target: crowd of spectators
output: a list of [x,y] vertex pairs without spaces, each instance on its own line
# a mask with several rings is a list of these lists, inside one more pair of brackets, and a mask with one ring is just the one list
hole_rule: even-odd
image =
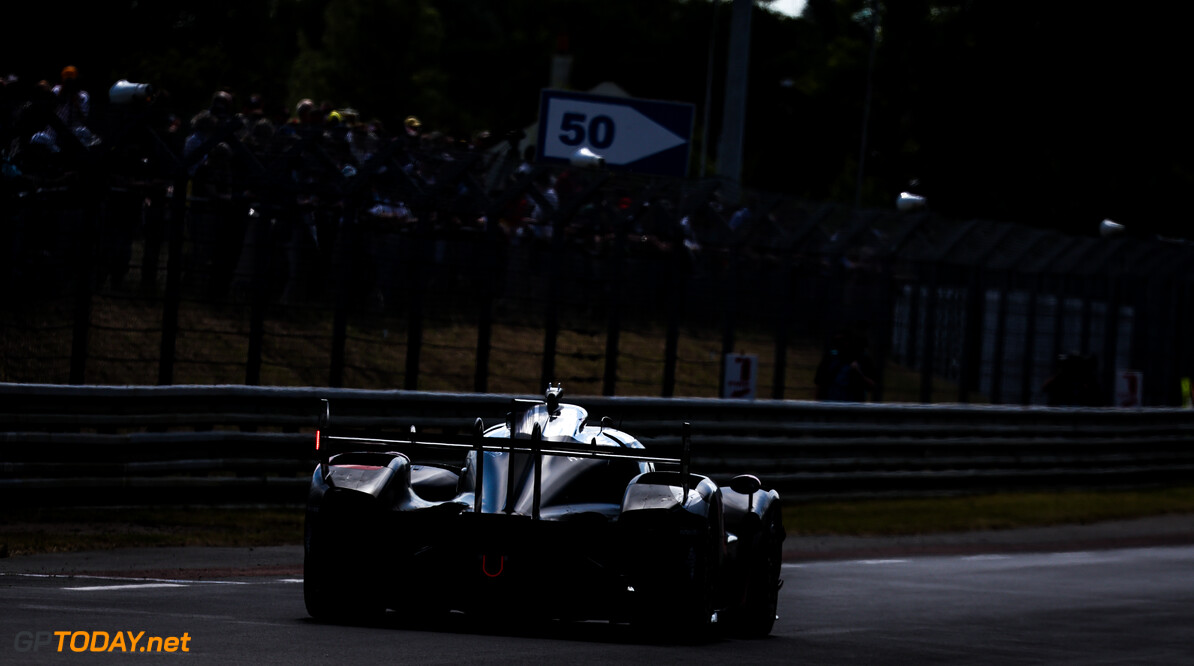
[[[287,111],[255,94],[242,99],[225,90],[214,92],[208,105],[187,117],[170,107],[167,96],[149,86],[119,81],[102,98],[84,90],[78,68],[67,66],[55,84],[4,79],[0,119],[3,195],[11,204],[4,215],[11,278],[52,287],[65,281],[80,251],[69,243],[84,240],[87,202],[97,202],[100,218],[95,277],[118,289],[139,258],[142,287],[157,288],[160,252],[176,215],[183,214],[187,283],[213,300],[247,295],[262,287],[272,299],[295,302],[324,297],[346,287],[373,304],[396,307],[413,279],[454,281],[467,288],[538,289],[551,252],[568,256],[562,270],[573,271],[585,299],[599,302],[600,291],[609,289],[608,260],[615,251],[640,260],[627,262],[628,277],[663,300],[673,275],[688,270],[705,243],[721,247],[747,235],[762,217],[745,208],[723,207],[715,196],[685,202],[682,195],[644,196],[642,184],[597,186],[600,173],[534,164],[521,131],[498,136],[483,130],[463,139],[432,130],[412,114],[393,129],[353,109],[303,98]],[[526,283],[510,286],[506,276],[518,274]]]

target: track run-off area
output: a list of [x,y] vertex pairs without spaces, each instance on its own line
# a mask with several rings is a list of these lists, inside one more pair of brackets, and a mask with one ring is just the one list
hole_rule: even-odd
[[237,549],[156,549],[165,563],[206,558],[209,567],[187,570],[118,571],[120,553],[0,559],[0,662],[27,663],[58,662],[71,657],[90,663],[124,663],[131,652],[152,652],[154,659],[187,658],[230,663],[394,662],[427,664],[607,663],[937,663],[996,664],[1019,663],[1188,663],[1194,643],[1194,546],[1180,545],[1050,552],[927,555],[789,562],[783,566],[779,621],[767,640],[742,640],[714,635],[697,644],[679,644],[605,622],[524,623],[515,618],[449,616],[433,620],[404,620],[394,612],[370,626],[325,625],[309,618],[304,610],[301,577],[291,567],[263,565],[238,570],[227,561]]

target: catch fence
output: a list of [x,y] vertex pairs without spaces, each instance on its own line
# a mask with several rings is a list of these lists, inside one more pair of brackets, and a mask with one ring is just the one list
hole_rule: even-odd
[[[718,181],[680,180],[606,171],[524,164],[518,136],[490,145],[372,135],[365,126],[272,127],[237,117],[222,120],[188,153],[170,137],[151,108],[117,117],[102,141],[39,156],[31,145],[9,158],[3,182],[4,285],[0,381],[67,384],[234,384],[539,394],[547,383],[563,382],[571,395],[719,396],[727,378],[727,354],[754,356],[749,375],[759,398],[810,399],[819,396],[813,380],[826,343],[838,332],[865,349],[876,382],[867,399],[887,401],[1179,405],[1190,369],[1190,244],[1156,239],[1071,237],[1009,223],[948,220],[928,211],[861,210],[753,192],[728,202]],[[1063,380],[1078,372],[1094,389],[1042,390],[1068,354]]]

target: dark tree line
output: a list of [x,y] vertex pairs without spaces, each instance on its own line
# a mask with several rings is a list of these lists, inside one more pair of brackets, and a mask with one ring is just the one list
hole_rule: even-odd
[[[937,211],[953,217],[1013,220],[1089,235],[1103,217],[1154,233],[1188,237],[1186,193],[1194,182],[1186,70],[1191,60],[1186,34],[1193,9],[1171,3],[1164,6],[1011,0],[810,0],[803,18],[789,19],[768,12],[760,1],[753,24],[745,184],[808,199],[890,206],[899,191],[917,188]],[[0,55],[0,75],[14,73],[24,81],[53,80],[63,65],[73,63],[96,98],[117,78],[153,82],[185,118],[206,105],[213,91],[226,88],[242,99],[255,92],[284,109],[303,97],[326,100],[396,127],[406,115],[418,115],[428,128],[458,135],[515,130],[533,123],[553,54],[565,50],[573,57],[571,85],[580,90],[611,80],[635,96],[695,103],[698,123],[710,122],[709,155],[715,150],[729,26],[729,3],[704,0],[271,0],[266,2],[98,0],[66,8],[39,3],[9,3]],[[714,45],[713,104],[704,110],[710,44]],[[694,133],[694,171],[704,135],[700,125]],[[863,120],[869,98],[866,148],[862,150]]]

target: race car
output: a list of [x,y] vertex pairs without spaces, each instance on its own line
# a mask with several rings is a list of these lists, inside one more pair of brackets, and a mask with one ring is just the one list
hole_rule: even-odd
[[[652,456],[638,439],[613,427],[608,417],[593,425],[583,407],[561,403],[562,388],[550,385],[543,401],[515,399],[504,423],[486,428],[480,418],[466,437],[421,441],[415,432],[403,438],[332,434],[329,404],[324,400],[315,442],[320,459],[312,477],[305,518],[304,598],[308,614],[319,620],[354,622],[378,617],[388,609],[419,619],[458,611],[475,618],[518,619],[608,620],[700,639],[713,624],[741,637],[768,636],[776,619],[783,529],[779,496],[751,475],[736,476],[726,488],[688,470],[692,436],[684,423],[680,457]],[[448,462],[415,461],[420,451],[446,453]]]

